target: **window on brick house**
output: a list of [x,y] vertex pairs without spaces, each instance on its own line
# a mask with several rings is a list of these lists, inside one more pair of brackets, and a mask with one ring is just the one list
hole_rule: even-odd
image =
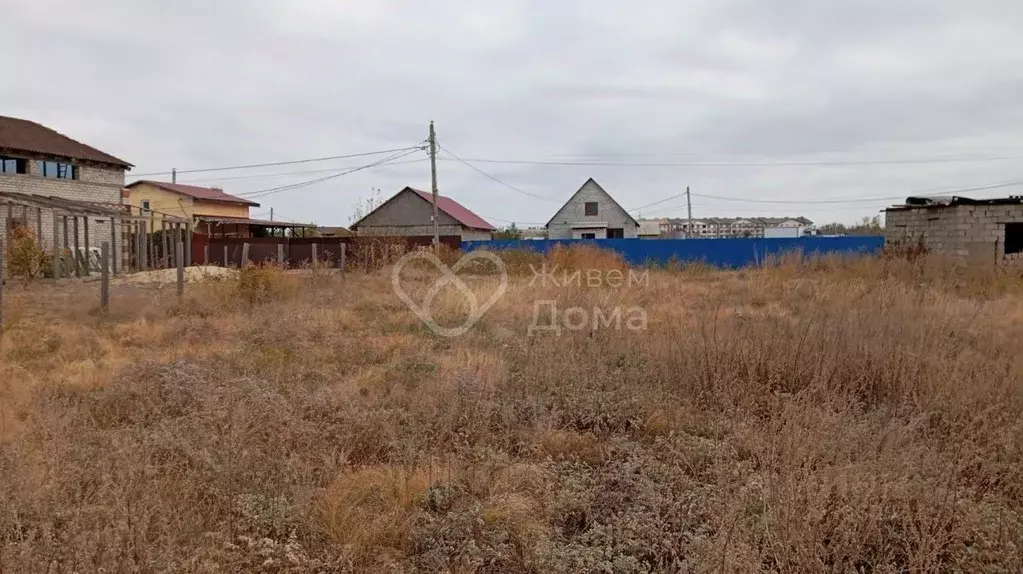
[[584,210],[585,216],[598,216],[598,202],[585,202],[584,206]]
[[27,171],[27,167],[26,160],[17,158],[0,157],[0,173],[11,174],[25,174]]
[[40,174],[44,177],[63,179],[79,179],[78,167],[71,164],[49,161],[38,161]]
[[1004,254],[1023,253],[1023,223],[1006,223],[1005,225]]

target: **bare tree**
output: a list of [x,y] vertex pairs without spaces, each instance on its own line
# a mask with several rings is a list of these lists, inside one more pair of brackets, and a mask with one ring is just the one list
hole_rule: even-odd
[[355,208],[350,218],[350,224],[355,222],[361,219],[378,207],[383,203],[382,194],[380,188],[372,188],[371,192],[368,198],[360,198],[356,200]]

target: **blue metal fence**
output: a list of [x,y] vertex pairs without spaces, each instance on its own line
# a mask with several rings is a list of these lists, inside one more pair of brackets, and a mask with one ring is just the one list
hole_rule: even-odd
[[845,236],[837,237],[706,239],[655,240],[637,239],[599,239],[462,241],[462,250],[466,252],[481,249],[496,251],[510,249],[524,249],[545,253],[557,245],[570,245],[587,244],[619,253],[628,263],[634,265],[665,264],[674,260],[681,263],[694,262],[703,262],[714,266],[736,268],[758,264],[770,256],[777,256],[790,252],[799,252],[806,256],[837,254],[877,254],[884,246],[884,238],[879,236]]

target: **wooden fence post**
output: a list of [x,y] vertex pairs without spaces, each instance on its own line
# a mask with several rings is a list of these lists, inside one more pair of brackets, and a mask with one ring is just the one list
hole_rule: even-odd
[[185,252],[185,265],[189,266],[193,266],[193,229],[192,220],[190,219],[186,224],[186,240],[187,240]]
[[4,249],[5,243],[0,240],[0,341],[2,341],[3,329],[3,293],[5,286],[5,278],[6,276],[3,259],[4,255]]
[[59,239],[58,216],[57,211],[54,209],[52,213],[53,222],[52,239],[53,248],[52,263],[52,273],[54,279],[59,279],[61,276],[61,251],[59,247]]
[[141,251],[140,255],[141,265],[144,270],[150,269],[149,254],[149,245],[148,226],[146,221],[140,221],[139,223],[140,243]]
[[318,247],[317,243],[311,243],[311,265],[313,270],[316,270],[318,267]]
[[169,263],[171,259],[168,238],[167,223],[165,219],[161,219],[161,236],[162,242],[161,263],[160,268],[169,267]]
[[42,218],[42,208],[38,207],[36,209],[36,239],[38,245],[41,249],[43,245]]
[[73,241],[74,252],[73,256],[76,277],[81,277],[82,273],[80,255],[79,228],[78,216],[73,216],[73,230],[74,234]]
[[138,220],[133,223],[133,234],[135,253],[135,261],[136,271],[141,272],[145,270],[142,257],[143,245],[141,230],[141,224]]
[[101,258],[100,256],[101,274],[100,306],[102,314],[107,314],[109,309],[110,263],[110,242],[104,241],[101,245]]
[[89,217],[87,215],[83,217],[84,237],[84,244],[85,252],[83,273],[87,277],[91,276],[91,256],[90,245],[89,222]]
[[117,259],[119,250],[117,244],[117,235],[116,231],[120,221],[112,218],[110,220],[111,233],[110,242],[110,264],[111,274],[116,275],[118,271],[118,263]]
[[278,263],[282,268],[284,265],[284,247],[283,243],[277,243],[277,259]]
[[209,265],[210,261],[210,247],[207,242],[203,247],[203,258],[202,265]]
[[228,250],[228,246],[225,244],[223,247],[223,264],[225,268],[229,267]]
[[345,242],[341,242],[340,247],[340,268],[343,273],[346,268],[346,249],[347,245]]
[[[67,216],[65,214],[62,218],[63,222],[63,236],[62,234],[63,242],[63,255],[70,255],[70,249],[69,242],[70,240],[68,231],[69,231]],[[65,274],[70,276],[71,271],[69,268]],[[62,264],[63,267],[63,261]]]
[[242,267],[246,266],[249,262],[249,243],[245,242],[247,243],[243,243],[242,250],[242,258],[241,265]]
[[177,296],[182,297],[184,290],[184,246],[182,241],[178,241],[176,245],[177,276]]

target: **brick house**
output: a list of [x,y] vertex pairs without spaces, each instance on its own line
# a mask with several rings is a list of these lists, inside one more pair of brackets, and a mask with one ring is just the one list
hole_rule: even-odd
[[908,197],[904,205],[888,207],[885,211],[884,235],[887,243],[921,244],[932,252],[945,255],[961,264],[1023,264],[1023,197],[1015,196],[1004,198],[977,200],[964,197]]
[[637,238],[640,224],[597,183],[593,178],[589,178],[555,214],[546,225],[548,238],[553,239],[594,239]]
[[[36,195],[115,206],[121,205],[121,190],[124,185],[126,171],[133,166],[125,161],[70,138],[38,123],[16,118],[0,116],[0,192]],[[110,219],[101,217],[90,217],[89,246],[96,247],[111,237]],[[21,220],[17,212],[0,213],[0,238],[6,238],[8,229],[29,223]],[[47,213],[42,219],[42,246],[51,249],[53,236],[53,218]],[[83,229],[78,231],[81,245],[85,246],[85,234]]]
[[[351,225],[350,229],[360,236],[432,236],[434,232],[433,225],[433,199],[431,193],[406,187]],[[451,198],[438,196],[439,236],[458,236],[463,241],[492,239],[494,227],[481,217]]]

